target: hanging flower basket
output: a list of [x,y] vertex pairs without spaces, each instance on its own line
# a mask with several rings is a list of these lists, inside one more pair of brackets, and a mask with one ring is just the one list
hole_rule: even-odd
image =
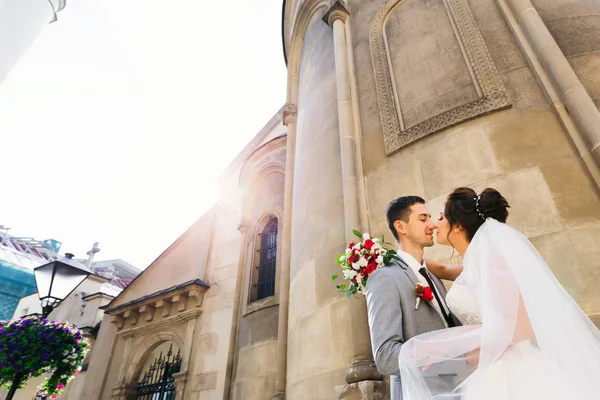
[[40,387],[41,392],[53,399],[57,399],[69,381],[79,372],[82,362],[90,347],[89,342],[77,328],[66,322],[54,321],[32,317],[8,321],[0,321],[0,387],[4,386],[8,389],[15,384],[20,388],[24,386],[29,378],[39,376],[46,373],[50,375]]

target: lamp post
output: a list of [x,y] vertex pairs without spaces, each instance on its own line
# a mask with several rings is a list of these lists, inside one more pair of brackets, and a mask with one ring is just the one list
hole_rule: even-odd
[[73,259],[73,254],[66,253],[64,257],[33,269],[38,293],[42,307],[42,318],[46,318],[54,308],[55,308],[79,286],[92,272]]
[[[42,307],[42,318],[45,318],[89,276],[91,272],[81,264],[73,259],[74,255],[67,252],[64,257],[38,267],[34,269],[34,275],[38,292]],[[7,395],[6,400],[12,400],[13,397],[23,378],[23,374],[17,374],[14,379],[10,390]]]
[[[42,307],[42,318],[45,318],[92,273],[82,265],[73,259],[74,254],[66,253],[64,257],[41,266],[34,269],[34,275],[38,292]],[[5,400],[12,399],[24,376],[17,373]]]

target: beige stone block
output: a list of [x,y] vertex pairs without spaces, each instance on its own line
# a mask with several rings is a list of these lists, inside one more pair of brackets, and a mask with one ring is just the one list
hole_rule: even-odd
[[507,71],[525,67],[527,66],[527,62],[522,52],[499,9],[497,3],[493,0],[478,0],[476,1],[469,1],[469,5],[497,69],[502,73]]
[[308,377],[299,381],[292,381],[288,386],[286,398],[296,400],[334,400],[337,398],[335,388],[345,384],[345,373],[347,368],[341,368],[321,374]]
[[205,367],[204,356],[197,353],[195,355],[193,367],[193,375],[199,375],[204,373],[205,371]]
[[535,76],[529,67],[525,67],[507,71],[501,75],[504,82],[512,104],[512,108],[518,111],[522,111],[540,109],[545,109],[549,108],[549,104]]
[[565,159],[542,165],[540,168],[544,176],[544,178],[551,190],[555,203],[563,224],[569,227],[574,227],[582,225],[594,224],[600,222],[600,199],[590,179],[587,175],[580,159]]
[[314,283],[315,303],[316,308],[320,308],[332,302],[336,302],[345,296],[336,289],[336,285],[341,283],[341,278],[338,278],[335,282],[330,279],[333,274],[340,275],[340,267],[335,261],[336,256],[344,251],[345,245],[345,240],[342,239],[336,249],[331,253],[325,253],[316,258],[315,267],[315,274],[316,274]]
[[537,168],[530,168],[501,176],[497,178],[471,185],[474,189],[479,192],[488,187],[497,189],[508,201],[511,206],[507,223],[530,238],[562,231],[563,227],[550,189],[546,183],[542,174]]
[[271,400],[275,390],[268,390],[267,386],[267,377],[263,376],[257,376],[251,379],[246,379],[235,382],[233,400]]
[[[388,157],[382,154],[380,159],[374,160],[366,174],[365,181],[367,192],[369,208],[369,217],[371,233],[377,235],[386,233],[385,222],[385,211],[389,202],[398,197],[408,195],[426,196],[420,165],[420,160],[423,154],[414,150],[415,145],[404,149]],[[365,154],[369,152],[368,143],[365,147]],[[380,230],[381,225],[384,229]]]
[[195,375],[192,379],[192,391],[196,392],[199,391],[211,390],[216,388],[217,377],[218,373],[216,372],[209,372],[211,373],[206,373],[199,375]]
[[598,16],[598,27],[596,28],[599,38],[597,39],[598,43],[598,49],[595,53],[587,54],[569,58],[569,62],[573,68],[579,79],[592,99],[596,99],[600,98],[600,20],[600,16]]
[[216,267],[211,269],[209,273],[209,283],[219,282],[226,279],[235,278],[237,274],[238,262],[234,264],[227,265]]
[[584,277],[580,268],[579,255],[572,249],[574,248],[569,233],[565,231],[550,235],[538,237],[531,240],[546,262],[549,266],[556,277],[563,286],[575,300],[582,294],[585,282]]
[[547,22],[546,25],[562,51],[568,58],[575,55],[589,54],[600,50],[600,18],[600,14],[595,15],[577,16],[570,18],[563,18],[556,20]]
[[206,353],[210,353],[216,351],[217,347],[218,338],[215,334],[211,333],[209,334],[200,335],[198,339],[198,352],[202,354]]
[[540,110],[523,113],[518,113],[511,111],[500,113],[490,119],[484,128],[488,136],[499,164],[506,171],[512,171],[524,168],[537,166],[573,157],[574,155],[571,144],[566,133],[555,116],[548,110]]
[[583,290],[577,297],[578,302],[582,309],[589,315],[593,315],[600,314],[600,240],[600,224],[597,224],[575,229],[569,229],[568,234],[572,247],[571,251],[577,255],[579,262],[582,278],[585,283]]
[[276,362],[275,363],[277,342],[272,340],[244,348],[239,351],[239,357],[237,367],[236,379],[250,378],[268,375],[275,372]]
[[340,354],[334,352],[334,341],[347,340],[344,336],[351,336],[349,319],[346,326],[342,331],[332,331],[332,317],[330,307],[326,306],[303,318],[290,331],[288,342],[288,349],[293,349],[293,356],[289,359],[294,361],[288,364],[290,378],[292,382],[306,378],[314,375],[326,373],[336,368],[349,367],[347,362],[348,358],[347,351]]
[[[315,263],[313,259],[300,270],[292,280],[290,287],[290,295],[288,327],[289,330],[293,329],[297,321],[315,311],[315,293],[314,289],[315,279]],[[335,260],[333,258],[331,263],[335,264]]]
[[243,316],[238,329],[238,347],[243,348],[247,346],[270,340],[276,340],[278,335],[279,309],[278,305],[266,307]]
[[[330,323],[332,335],[335,339],[332,342],[332,352],[338,356],[343,364],[351,365],[352,361],[352,356],[350,350],[352,347],[352,339],[350,334],[343,334],[350,329],[351,312],[350,301],[358,301],[358,299],[347,299],[341,292],[339,295],[341,299],[337,302],[330,305]],[[356,334],[362,334],[357,332]]]
[[[220,266],[226,266],[238,263],[239,259],[239,254],[240,242],[241,234],[240,238],[236,238],[236,240],[227,240],[229,241],[219,243],[218,250],[219,257],[220,261]],[[236,228],[235,232],[239,235]]]
[[567,20],[571,18],[576,17],[596,14],[600,13],[600,4],[594,0],[532,0],[531,2],[544,21],[544,22],[548,23],[556,20],[563,19]]
[[420,153],[421,169],[428,199],[433,198],[442,194],[446,194],[455,188],[470,182],[481,181],[499,175],[500,170],[490,143],[480,124],[469,123],[459,127],[450,129],[444,140],[434,142]]

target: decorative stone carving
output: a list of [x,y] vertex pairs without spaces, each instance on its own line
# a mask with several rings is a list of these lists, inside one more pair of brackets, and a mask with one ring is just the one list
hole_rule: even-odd
[[152,320],[154,316],[155,309],[154,305],[142,305],[139,310],[139,313],[144,316],[144,320],[147,322],[152,321]]
[[283,113],[283,122],[285,126],[288,126],[288,124],[297,122],[296,121],[297,115],[297,109],[296,105],[288,103],[284,106]]
[[136,325],[139,319],[139,315],[137,311],[135,310],[126,310],[123,314],[123,316],[125,319],[130,321],[132,325]]
[[174,304],[175,305],[178,312],[181,312],[186,310],[187,309],[188,297],[185,295],[177,295],[172,298],[173,305]]
[[442,0],[444,4],[467,63],[471,70],[474,82],[480,97],[474,101],[448,110],[415,125],[407,129],[403,129],[402,117],[396,94],[396,88],[391,69],[389,49],[385,33],[385,27],[388,17],[394,9],[407,0],[388,0],[378,11],[371,24],[369,35],[376,82],[377,94],[386,153],[389,155],[407,145],[428,135],[476,117],[495,111],[507,108],[511,105],[506,90],[466,0]]
[[118,329],[119,329],[123,328],[125,320],[122,314],[117,314],[119,315],[111,315],[110,317],[110,321],[116,325]]
[[156,304],[156,308],[161,310],[161,314],[163,317],[167,317],[170,313],[171,309],[171,299],[161,299],[163,300],[159,300]]

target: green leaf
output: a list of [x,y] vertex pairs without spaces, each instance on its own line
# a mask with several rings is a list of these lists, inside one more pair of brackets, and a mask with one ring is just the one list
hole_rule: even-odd
[[362,235],[358,230],[354,229],[353,231],[354,235],[355,235],[359,238],[362,239],[363,237]]
[[331,278],[334,282],[339,276],[337,274],[335,274],[331,276]]
[[347,288],[345,284],[341,284],[343,285],[340,285],[340,289],[342,290],[346,290]]

